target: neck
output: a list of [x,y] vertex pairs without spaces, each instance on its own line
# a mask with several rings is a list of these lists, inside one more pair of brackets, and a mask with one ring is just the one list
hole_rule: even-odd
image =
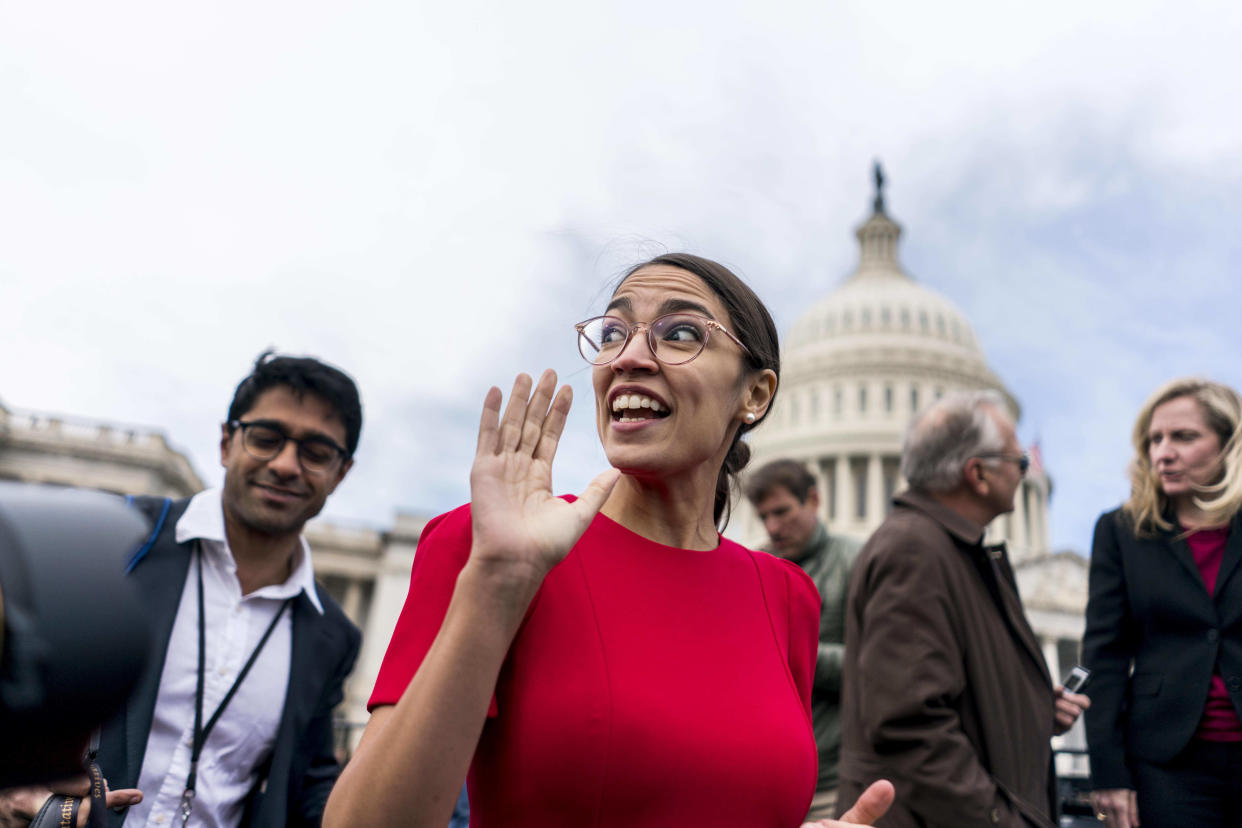
[[981,534],[985,531],[986,527],[998,514],[980,503],[971,493],[960,489],[947,492],[933,492],[927,494],[935,501],[968,520],[978,529]]
[[601,510],[603,514],[641,536],[658,543],[683,549],[710,550],[720,545],[713,517],[715,478],[705,482],[702,475],[676,480],[642,478],[623,474],[616,487]]
[[817,521],[815,526],[810,535],[800,548],[792,556],[787,559],[793,562],[799,563],[810,556],[812,552],[821,546],[821,543],[827,539],[827,532],[826,528],[822,522]]
[[271,535],[258,532],[237,522],[225,508],[225,530],[229,549],[237,566],[237,576],[244,596],[264,587],[285,582],[293,570],[294,558],[300,547],[299,533],[278,535]]

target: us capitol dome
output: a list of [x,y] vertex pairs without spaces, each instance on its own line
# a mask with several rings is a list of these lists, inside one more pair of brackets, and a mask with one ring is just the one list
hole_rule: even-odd
[[[885,210],[882,173],[877,165],[873,212],[856,230],[859,247],[858,267],[834,290],[815,303],[783,334],[781,387],[769,416],[750,436],[752,470],[775,458],[802,460],[818,480],[823,514],[830,531],[866,539],[889,512],[892,495],[905,487],[899,472],[902,438],[912,415],[949,390],[993,390],[1003,397],[1015,422],[1020,416],[1019,403],[989,366],[969,321],[952,301],[923,285],[903,270],[897,257],[902,228]],[[1032,466],[1015,497],[1015,512],[999,518],[988,529],[989,542],[1006,540],[1015,563],[1048,553],[1047,508],[1051,485],[1035,446],[1031,448]],[[735,512],[733,533],[750,545],[763,545],[767,536],[749,504],[741,502]]]

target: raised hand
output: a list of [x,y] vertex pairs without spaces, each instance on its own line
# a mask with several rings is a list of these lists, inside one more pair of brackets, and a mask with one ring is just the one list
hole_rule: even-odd
[[612,468],[596,477],[573,504],[554,496],[551,487],[551,467],[572,401],[572,390],[566,385],[555,392],[557,377],[554,371],[546,370],[531,394],[532,379],[524,373],[516,378],[507,407],[501,416],[502,393],[493,386],[485,398],[480,424],[477,449],[470,476],[473,543],[470,560],[477,566],[497,567],[518,577],[529,577],[541,581],[548,571],[566,556],[610,494],[620,474]]

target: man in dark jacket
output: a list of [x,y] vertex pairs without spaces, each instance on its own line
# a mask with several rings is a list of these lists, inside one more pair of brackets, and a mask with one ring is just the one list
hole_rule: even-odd
[[[317,826],[339,768],[333,752],[332,716],[358,652],[360,635],[332,599],[315,585],[309,547],[300,532],[350,470],[361,426],[361,408],[355,383],[342,372],[315,359],[262,355],[237,389],[220,436],[225,485],[180,501],[141,497],[135,505],[152,519],[155,531],[129,562],[129,575],[145,596],[153,643],[151,663],[122,712],[102,728],[97,762],[110,783],[108,824],[115,826],[182,825],[210,828],[229,826]],[[25,790],[27,817],[47,798]],[[10,814],[23,810],[9,800]]]
[[989,392],[948,394],[916,418],[906,434],[901,468],[910,490],[895,497],[893,511],[865,545],[856,564],[847,605],[840,802],[846,807],[875,778],[890,778],[897,790],[896,804],[876,826],[998,826],[1054,828],[1056,815],[1050,737],[1069,728],[1089,700],[1052,686],[1039,643],[1026,620],[1004,546],[983,544],[985,528],[994,517],[1013,510],[1013,498],[1027,467],[1002,397]]

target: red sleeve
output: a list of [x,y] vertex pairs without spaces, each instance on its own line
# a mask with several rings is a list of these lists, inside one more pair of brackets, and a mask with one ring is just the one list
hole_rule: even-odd
[[[416,549],[408,594],[381,666],[373,693],[368,702],[368,709],[397,703],[413,677],[439,631],[455,588],[457,579],[469,556],[471,545],[471,518],[469,505],[464,505],[429,522],[422,531]],[[496,703],[494,695],[487,714],[496,716]]]

